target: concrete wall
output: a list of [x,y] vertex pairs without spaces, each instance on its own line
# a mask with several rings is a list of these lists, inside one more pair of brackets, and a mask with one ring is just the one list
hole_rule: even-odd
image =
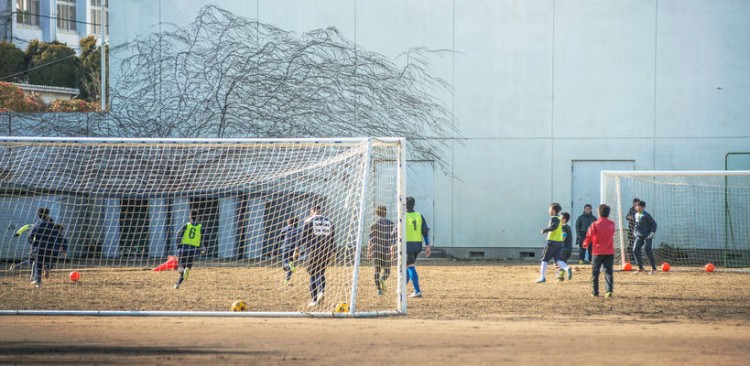
[[[636,169],[723,169],[726,152],[750,150],[750,21],[750,2],[729,0],[641,0],[621,1],[597,0],[478,0],[472,1],[426,0],[311,0],[202,1],[196,0],[137,0],[112,3],[111,45],[115,46],[162,28],[187,25],[208,2],[299,34],[313,29],[333,26],[366,50],[382,53],[396,62],[403,62],[399,55],[412,46],[456,50],[447,57],[435,58],[433,72],[455,86],[453,92],[438,95],[455,115],[460,134],[450,137],[450,149],[444,153],[455,169],[455,177],[435,172],[435,215],[430,219],[437,247],[541,248],[543,238],[537,232],[547,222],[546,207],[550,201],[559,201],[568,210],[572,201],[572,160],[634,160]],[[116,81],[116,59],[111,73]]]

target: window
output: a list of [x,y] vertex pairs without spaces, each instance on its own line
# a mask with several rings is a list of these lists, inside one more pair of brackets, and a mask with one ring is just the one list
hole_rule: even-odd
[[16,6],[17,22],[21,24],[33,26],[40,26],[40,19],[39,15],[40,11],[40,0],[16,0]]
[[57,27],[61,30],[72,31],[76,31],[76,7],[75,0],[57,0]]
[[102,6],[104,6],[105,18],[105,22],[106,26],[105,31],[108,35],[109,22],[108,11],[108,0],[90,0],[90,23],[92,23],[91,28],[91,33],[98,34],[101,32],[101,12]]

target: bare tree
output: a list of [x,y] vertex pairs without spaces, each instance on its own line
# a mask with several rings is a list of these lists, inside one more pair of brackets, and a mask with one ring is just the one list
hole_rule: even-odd
[[[447,82],[430,74],[430,60],[452,51],[433,51],[421,48],[410,49],[405,52],[405,65],[400,67],[380,54],[364,50],[346,39],[334,28],[313,30],[300,36],[214,6],[207,6],[201,9],[194,22],[185,27],[156,33],[112,49],[112,54],[121,60],[116,84],[111,87],[110,113],[69,113],[7,114],[7,135],[58,136],[182,137],[315,137],[406,136],[414,157],[436,161],[446,171],[450,170],[443,154],[447,138],[457,135],[452,114],[436,95],[452,91]],[[5,117],[0,124],[5,130]]]
[[430,57],[448,51],[408,50],[406,66],[398,67],[382,55],[364,50],[347,40],[334,28],[314,30],[300,36],[213,6],[203,7],[194,22],[186,27],[154,34],[127,44],[124,48],[127,55],[121,63],[119,81],[112,89],[112,116],[119,134],[127,136],[192,137],[208,137],[401,136],[411,138],[411,150],[420,157],[435,160],[445,167],[445,162],[440,153],[445,138],[455,133],[451,113],[435,95],[450,90],[450,84],[428,73]]

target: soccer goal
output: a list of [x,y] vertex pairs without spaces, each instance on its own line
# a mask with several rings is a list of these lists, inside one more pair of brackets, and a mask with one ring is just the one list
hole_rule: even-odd
[[[711,263],[717,267],[750,269],[750,171],[601,171],[601,202],[609,204],[612,208],[611,218],[616,224],[615,238],[616,260],[623,264],[627,262],[635,263],[632,257],[632,218],[627,216],[635,198],[646,201],[646,211],[653,216],[658,226],[653,243],[657,266],[663,262],[681,266],[701,266]],[[644,263],[648,263],[644,252]]]
[[[128,139],[0,137],[0,290],[0,312],[8,314],[62,313],[96,315],[137,315],[260,316],[374,316],[406,313],[403,234],[405,139],[397,138],[297,139]],[[371,232],[379,214],[392,221],[391,252],[379,265],[390,268],[392,275],[378,284],[368,255]],[[246,303],[247,311],[231,312],[233,302]],[[314,208],[328,221],[307,220]],[[327,248],[317,237],[331,234]],[[178,252],[178,245],[195,250]],[[31,256],[32,241],[38,248]],[[189,271],[179,269],[193,263]]]

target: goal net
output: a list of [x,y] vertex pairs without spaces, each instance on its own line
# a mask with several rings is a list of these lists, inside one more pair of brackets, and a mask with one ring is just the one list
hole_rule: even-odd
[[[629,215],[635,197],[646,202],[645,211],[651,214],[657,223],[657,230],[652,244],[657,267],[664,261],[672,265],[701,266],[711,263],[718,267],[731,268],[750,268],[750,171],[602,171],[601,176],[601,200],[613,208],[610,217],[616,224],[614,241],[616,250],[616,261],[623,264],[629,262],[635,266],[632,250],[633,246],[633,217]],[[643,250],[644,266],[648,266],[648,258]]]
[[[235,314],[275,316],[336,314],[367,316],[405,312],[401,230],[404,196],[404,140],[396,138],[326,139],[170,139],[114,139],[0,138],[0,301],[0,311],[19,313],[58,311],[77,313],[231,314],[233,303],[243,301],[249,310]],[[381,267],[378,278],[368,254],[372,229],[394,228],[375,251]],[[380,213],[395,224],[373,226]],[[377,283],[387,273],[389,277]]]

